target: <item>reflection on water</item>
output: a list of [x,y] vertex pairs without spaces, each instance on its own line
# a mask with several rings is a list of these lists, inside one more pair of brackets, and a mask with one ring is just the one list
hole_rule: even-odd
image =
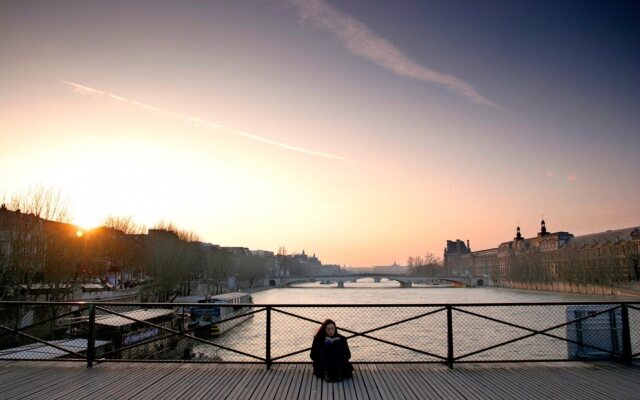
[[[440,357],[446,357],[446,313],[436,304],[457,303],[581,302],[590,301],[619,301],[624,299],[610,297],[490,288],[417,287],[400,289],[397,282],[384,280],[377,284],[370,279],[347,284],[342,288],[317,282],[303,284],[296,288],[272,289],[252,294],[254,304],[365,304],[369,305],[396,304],[420,305],[420,307],[377,307],[355,308],[329,307],[281,307],[272,311],[271,340],[271,354],[274,359],[296,351],[305,350],[297,354],[283,358],[277,361],[309,361],[308,348],[319,322],[327,318],[333,318],[348,337],[348,331],[361,332],[373,330],[369,335],[373,338],[355,337],[349,341],[354,361],[367,360],[397,361],[402,360],[427,361],[440,361]],[[527,333],[521,329],[460,312],[454,312],[454,345],[456,356],[519,337]],[[566,322],[566,306],[489,307],[469,307],[468,311],[534,329],[542,329]],[[536,358],[566,357],[566,342],[538,336],[476,355],[472,359]],[[213,341],[222,345],[261,357],[265,356],[266,343],[265,332],[265,312],[260,312],[253,318]],[[208,357],[218,356],[224,360],[256,361],[226,350],[217,350],[212,346],[198,346],[193,350]],[[564,326],[547,333],[563,337],[567,334]],[[374,329],[383,325],[405,321],[398,325],[380,330]],[[416,352],[389,344],[394,343],[417,350]]]

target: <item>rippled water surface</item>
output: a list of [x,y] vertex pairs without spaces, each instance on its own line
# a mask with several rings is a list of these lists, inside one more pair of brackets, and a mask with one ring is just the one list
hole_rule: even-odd
[[[327,318],[334,319],[345,335],[365,332],[369,337],[358,336],[349,339],[354,361],[440,361],[447,353],[447,313],[437,304],[456,303],[496,303],[622,301],[622,298],[491,288],[416,287],[412,288],[399,288],[397,282],[383,280],[380,284],[367,279],[353,283],[347,283],[344,288],[316,283],[302,284],[294,288],[272,289],[254,293],[253,300],[256,305],[267,304],[284,305],[271,311],[271,356],[279,361],[308,361],[308,348],[319,322]],[[463,355],[528,334],[532,330],[542,330],[567,322],[567,305],[491,307],[462,307],[453,314],[455,356]],[[567,354],[567,343],[540,334],[535,336],[468,357],[475,360],[492,359],[564,358]],[[266,312],[260,312],[213,342],[260,357],[266,357]],[[206,357],[218,357],[224,360],[251,361],[250,357],[209,346],[197,346],[195,351]],[[307,304],[328,304],[390,305],[388,307],[295,307]],[[566,338],[566,327],[562,326],[545,333]],[[412,305],[405,307],[391,307],[395,304]],[[398,325],[379,329],[394,323]],[[640,319],[640,314],[631,317]],[[526,327],[519,328],[508,324]]]

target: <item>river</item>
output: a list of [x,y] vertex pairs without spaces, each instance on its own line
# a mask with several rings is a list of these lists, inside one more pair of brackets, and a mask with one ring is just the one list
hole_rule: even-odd
[[[440,361],[447,353],[447,331],[446,312],[433,305],[440,304],[555,302],[623,301],[628,299],[600,296],[518,290],[486,287],[476,288],[428,287],[399,288],[397,282],[384,280],[377,284],[367,278],[354,283],[347,283],[344,288],[316,283],[301,284],[293,288],[276,288],[254,293],[252,297],[255,304],[293,305],[274,309],[271,315],[271,356],[275,358],[287,356],[276,361],[308,361],[308,348],[319,323],[306,320],[321,321],[327,318],[334,319],[347,337],[350,331],[359,333],[388,324],[400,322],[400,324],[370,333],[373,339],[360,336],[349,339],[354,361]],[[490,307],[463,307],[453,314],[455,355],[464,354],[526,335],[529,331],[473,315],[478,314],[537,331],[567,322],[569,310],[563,305],[546,306]],[[472,356],[468,360],[521,359],[540,359],[563,358],[567,356],[567,343],[553,338],[536,336]],[[259,312],[252,318],[212,341],[221,345],[260,357],[265,357],[266,350],[265,339],[266,323],[265,312]],[[194,352],[200,357],[221,359],[227,361],[255,361],[255,359],[208,345],[195,345]],[[340,307],[295,307],[295,305],[328,304],[391,305],[387,307],[344,308]],[[563,326],[547,332],[560,337],[567,337],[567,328]],[[420,305],[408,307],[392,307],[393,304]],[[640,320],[640,313],[635,312],[632,317]],[[384,341],[402,345],[395,346]],[[286,356],[296,351],[301,353]]]

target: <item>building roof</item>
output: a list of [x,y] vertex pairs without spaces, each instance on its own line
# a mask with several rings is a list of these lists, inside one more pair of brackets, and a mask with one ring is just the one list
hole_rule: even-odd
[[[130,311],[121,313],[121,314],[134,319],[144,321],[158,317],[165,316],[175,313],[173,309],[140,309],[138,310]],[[96,324],[110,326],[125,326],[138,322],[133,320],[121,317],[117,315],[109,315],[107,316],[96,316]]]
[[250,295],[248,293],[240,292],[233,292],[229,293],[226,293],[213,296],[210,298],[212,299],[224,301],[241,297]]
[[634,240],[634,236],[640,235],[640,227],[632,227],[616,230],[610,230],[593,234],[583,235],[574,237],[569,243],[571,245],[583,246],[588,245],[599,245],[607,243],[614,243],[624,241],[629,241]]
[[[52,346],[37,342],[30,344],[13,348],[4,349],[0,350],[0,359],[52,359],[68,355],[70,354]],[[74,339],[56,340],[49,342],[55,345],[76,353],[86,351],[87,349],[87,339],[79,338]],[[109,341],[95,340],[95,346],[98,347],[108,344]]]

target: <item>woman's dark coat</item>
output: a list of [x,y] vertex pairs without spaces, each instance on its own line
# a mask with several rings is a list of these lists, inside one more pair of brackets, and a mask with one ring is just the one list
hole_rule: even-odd
[[319,377],[324,378],[328,376],[333,380],[337,380],[348,377],[352,375],[353,368],[349,361],[351,354],[346,337],[336,333],[335,337],[340,339],[332,344],[332,348],[326,347],[325,342],[326,335],[319,335],[315,337],[313,342],[310,356],[313,361],[314,374]]

